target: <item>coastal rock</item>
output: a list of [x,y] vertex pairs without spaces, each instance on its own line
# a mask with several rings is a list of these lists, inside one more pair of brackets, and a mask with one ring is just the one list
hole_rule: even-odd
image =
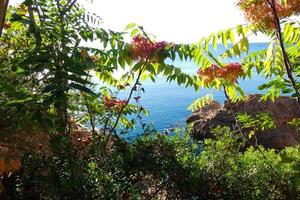
[[[250,115],[254,115],[260,112],[270,113],[272,115],[276,125],[276,128],[256,132],[257,143],[267,148],[281,149],[288,146],[293,146],[300,143],[300,132],[296,127],[292,127],[287,123],[296,118],[300,118],[300,110],[296,99],[285,96],[278,97],[273,103],[271,100],[261,101],[261,95],[255,94],[257,95],[251,95],[245,100],[241,102],[238,102],[232,105],[225,101],[223,108],[215,102],[213,102],[207,106],[191,115],[186,121],[188,123],[194,123],[193,127],[192,136],[197,139],[202,140],[206,138],[212,138],[214,137],[210,130],[219,125],[232,128],[236,125],[236,121],[232,111],[235,113],[246,113]],[[243,130],[247,135],[248,130]]]
[[[33,153],[37,155],[52,155],[52,149],[49,135],[41,131],[36,131],[32,130],[28,131],[21,131],[13,133],[4,131],[4,129],[0,129],[0,137],[2,138],[0,142],[0,176],[7,175],[20,169],[21,165],[20,159],[24,153],[29,152]],[[71,133],[72,145],[78,150],[77,152],[79,157],[84,155],[88,148],[91,138],[91,132],[78,124],[73,124]]]

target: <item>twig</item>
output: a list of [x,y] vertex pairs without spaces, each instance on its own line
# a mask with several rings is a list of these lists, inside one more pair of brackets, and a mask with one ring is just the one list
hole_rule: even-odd
[[131,99],[133,92],[134,91],[136,90],[136,87],[139,82],[139,80],[144,69],[144,67],[142,67],[139,72],[138,75],[138,76],[135,83],[134,84],[132,88],[125,104],[121,109],[118,114],[117,119],[114,125],[111,129],[111,130],[109,131],[114,132],[115,129],[118,124],[119,121],[124,109],[126,108],[129,103],[129,102]]
[[[223,85],[224,92],[225,96],[228,101],[229,107],[236,123],[236,126],[244,139],[245,139],[248,144],[252,145],[248,138],[246,136],[243,132],[242,129],[238,123],[237,117],[235,111],[233,109],[232,103],[230,98],[227,93],[225,85]],[[273,166],[268,161],[268,160],[261,149],[256,143],[255,146],[255,147],[260,153],[264,159],[266,163],[277,177],[277,178],[281,179],[281,178]]]
[[[236,124],[235,126],[237,127],[239,132],[240,132],[242,136],[246,141],[247,143],[251,145],[248,138],[245,136],[240,126],[239,126],[237,118],[235,113],[233,109],[231,100],[226,90],[226,88],[224,84],[221,86],[223,86],[224,94],[229,103],[229,107],[233,116],[235,120]],[[276,176],[280,179],[282,179],[281,178],[275,169],[268,161],[262,150],[261,150],[259,146],[255,145],[255,146],[259,152],[260,152],[267,164],[271,169]],[[220,64],[214,59],[211,59],[212,62],[216,64]]]
[[300,106],[300,95],[299,90],[296,84],[296,82],[293,76],[292,71],[292,66],[284,46],[283,39],[281,31],[280,22],[276,7],[274,0],[267,0],[267,1],[271,8],[274,16],[274,20],[276,32],[277,40],[278,38],[279,42],[282,53],[284,63],[288,78],[290,79],[292,86],[297,96],[298,105]]
[[[144,65],[140,70],[138,74],[137,78],[133,86],[130,91],[129,95],[125,104],[120,110],[119,112],[115,123],[109,131],[105,145],[106,144],[105,146],[107,146],[108,143],[111,136],[111,134],[113,134],[119,122],[120,118],[123,113],[124,109],[126,108],[129,103],[129,102],[131,99],[133,92],[135,91],[140,79],[142,73],[145,67]],[[116,135],[114,136],[118,139],[121,139]],[[106,131],[105,129],[104,132]]]
[[74,1],[69,0],[66,5],[62,12],[64,13],[62,14],[65,14],[70,11],[70,10],[74,5],[77,1],[78,0],[72,0]]
[[37,29],[36,23],[34,17],[33,9],[31,4],[29,4],[28,7],[29,18],[31,22],[31,24],[30,25],[33,31],[33,34],[36,40],[37,46],[39,48],[41,44],[41,39],[42,41],[41,37],[38,32]]
[[40,23],[40,27],[41,29],[43,25],[43,21],[42,16],[40,12],[40,10],[38,4],[36,0],[34,0],[35,8],[36,8],[36,12],[37,12]]
[[93,112],[91,109],[89,104],[85,97],[84,98],[85,103],[89,116],[90,122],[92,129],[92,135],[94,139],[95,136],[95,132],[96,134],[95,127],[95,120]]

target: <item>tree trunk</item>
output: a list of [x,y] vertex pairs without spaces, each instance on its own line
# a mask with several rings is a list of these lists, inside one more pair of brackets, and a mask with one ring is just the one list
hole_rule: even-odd
[[0,36],[1,38],[3,27],[4,27],[5,17],[9,1],[10,0],[1,0],[0,3]]

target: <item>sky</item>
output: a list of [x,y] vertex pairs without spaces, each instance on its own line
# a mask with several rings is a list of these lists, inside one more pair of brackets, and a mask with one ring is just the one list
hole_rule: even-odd
[[[236,0],[79,0],[90,13],[94,13],[103,19],[103,26],[112,30],[119,31],[123,31],[127,24],[133,22],[143,26],[146,32],[156,35],[157,40],[161,40],[178,43],[191,43],[199,41],[200,38],[207,36],[211,33],[215,33],[220,30],[236,26],[237,25],[246,23],[242,14],[236,5]],[[259,36],[251,39],[254,42],[265,41],[264,37]],[[21,0],[12,0],[13,3]]]
[[[244,24],[246,23],[242,14],[236,5],[236,0],[95,0],[91,3],[85,3],[89,0],[79,0],[84,3],[87,10],[92,13],[95,13],[103,18],[103,25],[113,30],[123,31],[127,24],[134,22],[143,26],[147,33],[154,34],[157,38],[157,40],[161,40],[179,43],[190,43],[198,41],[202,37],[207,36],[220,30],[236,26],[238,24]],[[259,38],[253,38],[254,41],[261,41],[265,38],[257,37]]]

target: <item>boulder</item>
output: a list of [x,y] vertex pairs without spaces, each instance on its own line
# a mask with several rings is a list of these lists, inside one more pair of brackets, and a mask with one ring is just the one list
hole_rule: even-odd
[[[212,138],[214,137],[210,130],[219,125],[229,127],[233,130],[236,125],[236,121],[233,113],[246,113],[253,116],[260,112],[270,113],[272,115],[276,125],[276,128],[256,132],[257,143],[264,146],[266,148],[270,148],[281,149],[288,146],[293,146],[300,143],[300,132],[297,127],[293,127],[287,124],[295,118],[300,118],[300,109],[296,99],[291,97],[281,96],[273,102],[271,100],[261,101],[261,95],[255,94],[256,95],[251,95],[243,101],[233,104],[229,104],[226,100],[223,107],[216,102],[213,102],[202,109],[192,114],[186,121],[188,123],[194,123],[193,126],[192,136],[197,139],[202,140],[206,138]],[[249,130],[243,130],[246,135]]]

